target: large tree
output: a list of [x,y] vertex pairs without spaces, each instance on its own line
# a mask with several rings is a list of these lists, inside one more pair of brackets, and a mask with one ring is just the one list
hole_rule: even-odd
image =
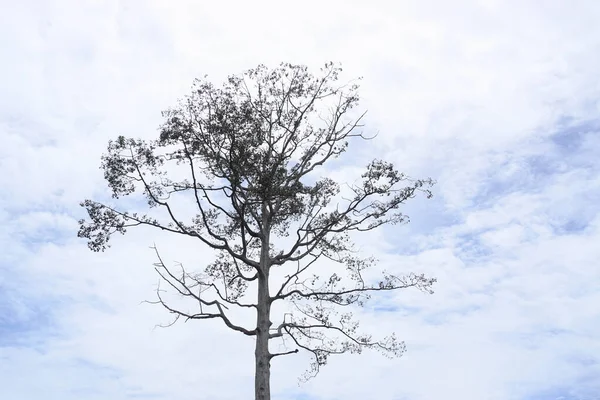
[[[79,236],[88,239],[88,246],[95,251],[104,251],[112,234],[136,226],[146,226],[194,238],[216,252],[202,273],[167,267],[157,250],[156,269],[162,281],[175,293],[191,300],[192,311],[173,305],[157,289],[157,301],[178,319],[220,319],[228,328],[255,338],[255,400],[270,400],[270,367],[272,358],[302,351],[310,352],[313,360],[305,378],[313,377],[332,354],[359,353],[366,348],[376,349],[388,356],[401,356],[406,346],[393,335],[377,339],[360,332],[358,324],[345,306],[363,306],[372,293],[414,287],[429,293],[435,280],[413,273],[401,275],[383,272],[375,279],[365,277],[365,270],[374,263],[372,258],[359,256],[349,236],[357,232],[368,232],[386,224],[397,224],[409,221],[399,208],[419,193],[431,198],[432,179],[412,179],[396,170],[392,164],[378,159],[371,161],[353,183],[339,184],[329,177],[318,175],[323,166],[345,152],[351,139],[368,140],[361,131],[363,114],[354,112],[359,100],[357,82],[338,84],[339,66],[329,63],[315,75],[304,66],[283,64],[272,70],[261,65],[229,79],[218,88],[205,79],[196,81],[190,94],[175,107],[163,113],[164,121],[158,139],[150,141],[120,137],[108,144],[108,151],[102,158],[102,168],[115,200],[139,191],[148,201],[148,214],[132,213],[119,207],[90,200],[83,201],[90,219],[80,221]],[[248,327],[235,320],[235,308],[256,312],[256,323]],[[178,196],[193,202],[194,216],[182,221],[183,211],[173,205]],[[272,305],[286,300],[293,311],[272,315]],[[287,350],[276,352],[268,346],[273,339],[285,340]],[[179,179],[182,165],[186,170],[187,178]]]

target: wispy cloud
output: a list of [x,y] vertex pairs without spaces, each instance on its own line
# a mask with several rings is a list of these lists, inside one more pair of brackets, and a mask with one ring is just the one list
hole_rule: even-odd
[[409,346],[405,357],[391,361],[371,354],[333,359],[318,378],[298,388],[296,379],[306,366],[305,355],[274,361],[273,379],[274,399],[435,399],[594,400],[600,392],[600,265],[600,116],[600,56],[600,4],[592,0],[570,5],[561,1],[495,1],[307,2],[287,7],[278,2],[164,2],[13,1],[0,16],[0,139],[0,391],[6,398],[91,399],[247,399],[253,385],[253,344],[216,323],[179,324],[169,329],[153,329],[156,324],[170,321],[162,310],[139,302],[152,298],[156,283],[149,246],[156,242],[170,260],[201,268],[206,253],[198,244],[146,231],[132,231],[105,254],[93,254],[75,237],[80,199],[108,196],[98,162],[108,139],[121,135],[150,138],[156,134],[161,111],[187,92],[194,77],[206,74],[216,80],[262,63],[271,65],[287,60],[315,66],[329,59],[343,61],[348,78],[363,74],[363,106],[368,109],[367,130],[380,133],[377,139],[348,153],[350,158],[327,173],[349,180],[357,167],[376,154],[394,162],[412,176],[430,175],[439,181],[433,201],[416,201],[405,208],[413,222],[359,238],[358,244],[387,270],[424,272],[438,278],[435,296],[408,291],[381,297],[361,313],[363,325],[375,332],[395,331]]

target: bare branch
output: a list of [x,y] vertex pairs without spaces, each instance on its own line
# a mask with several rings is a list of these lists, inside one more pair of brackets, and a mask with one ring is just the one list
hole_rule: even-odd
[[296,349],[289,351],[280,353],[276,353],[270,354],[270,357],[271,359],[276,357],[279,356],[283,356],[287,355],[294,354],[298,353],[300,351],[297,349]]
[[229,308],[221,302],[223,301],[231,305],[235,305],[241,307],[256,308],[255,304],[243,304],[223,297],[217,287],[213,284],[204,284],[199,287],[206,287],[214,288],[220,300],[206,300],[200,297],[201,290],[197,295],[192,289],[194,289],[185,283],[185,276],[190,277],[183,271],[182,278],[177,278],[171,270],[165,265],[155,245],[153,248],[159,261],[156,264],[156,270],[162,280],[178,292],[181,296],[190,297],[196,300],[199,305],[210,307],[216,307],[217,310],[213,312],[206,312],[201,309],[199,313],[188,313],[174,308],[165,303],[160,294],[160,290],[157,289],[158,302],[171,313],[185,317],[186,320],[193,319],[207,319],[218,318],[222,319],[226,326],[233,330],[240,332],[248,336],[256,336],[256,329],[250,330],[232,323],[225,313],[225,310]]

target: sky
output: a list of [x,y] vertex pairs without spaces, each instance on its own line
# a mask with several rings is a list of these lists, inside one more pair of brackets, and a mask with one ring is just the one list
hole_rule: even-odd
[[269,1],[160,1],[0,0],[0,248],[0,398],[27,400],[136,399],[225,400],[252,398],[253,389],[253,342],[217,323],[194,321],[162,330],[154,325],[170,321],[163,309],[140,302],[153,299],[156,283],[151,246],[156,243],[167,260],[201,268],[207,251],[196,243],[141,229],[114,239],[111,250],[94,254],[76,234],[83,198],[107,199],[108,191],[99,166],[108,141],[121,135],[150,139],[156,137],[162,111],[188,93],[194,78],[207,74],[214,83],[262,63],[273,67],[283,61],[317,67],[330,60],[341,62],[348,78],[362,76],[361,107],[368,110],[365,130],[380,133],[375,140],[348,151],[345,160],[322,172],[339,180],[352,179],[373,156],[385,158],[410,175],[436,178],[433,200],[416,199],[405,207],[411,224],[386,228],[359,238],[364,255],[374,255],[387,270],[424,273],[438,279],[433,296],[406,290],[383,296],[360,311],[363,326],[373,333],[395,332],[407,345],[407,354],[393,361],[372,353],[334,357],[315,379],[299,386],[297,379],[308,366],[309,358],[301,354],[273,360],[272,399],[335,400],[381,399],[400,400],[600,400],[600,78],[600,2],[592,0],[366,1],[307,1],[292,3]]

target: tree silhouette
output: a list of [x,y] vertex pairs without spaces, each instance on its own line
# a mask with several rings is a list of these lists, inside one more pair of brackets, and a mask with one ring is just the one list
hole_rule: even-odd
[[[102,158],[102,167],[115,200],[138,191],[144,194],[150,208],[162,210],[162,218],[136,213],[91,200],[83,201],[90,220],[80,220],[79,236],[85,238],[93,252],[106,250],[111,234],[137,226],[147,226],[194,238],[218,252],[216,258],[200,273],[167,267],[157,251],[156,270],[167,287],[191,301],[195,311],[185,311],[164,300],[159,288],[157,301],[178,319],[219,319],[232,330],[255,338],[255,400],[270,400],[270,367],[272,358],[304,351],[311,353],[314,359],[304,378],[313,377],[332,354],[359,353],[366,348],[378,350],[388,356],[401,356],[406,346],[393,335],[377,339],[361,332],[351,312],[337,312],[345,306],[362,306],[373,292],[390,291],[412,287],[429,292],[435,280],[416,273],[400,276],[384,272],[377,281],[363,279],[363,271],[375,263],[372,258],[359,256],[350,238],[350,233],[371,231],[385,224],[405,223],[409,220],[399,209],[405,202],[419,193],[431,198],[432,179],[412,179],[396,170],[392,164],[378,159],[369,163],[356,183],[339,184],[329,177],[318,176],[319,168],[345,152],[351,139],[368,139],[360,131],[363,114],[350,118],[359,100],[357,82],[338,84],[339,66],[329,63],[315,76],[304,66],[283,64],[273,70],[261,65],[238,76],[232,76],[219,88],[204,79],[196,81],[191,94],[165,113],[158,140],[146,141],[122,137],[109,142],[108,151]],[[194,202],[195,216],[184,222],[172,203],[177,195]],[[236,308],[251,309],[256,313],[256,325],[246,328],[231,318]],[[271,305],[280,301],[290,302],[294,310],[291,314],[272,316]],[[269,351],[269,342],[277,338],[286,339],[287,350],[279,353]],[[173,179],[173,164],[187,169],[186,179]],[[270,279],[272,271],[283,271],[282,279]],[[251,285],[257,290],[252,300],[246,292]],[[333,272],[324,272],[322,265],[328,265]],[[277,325],[272,324],[271,317],[279,319]]]

